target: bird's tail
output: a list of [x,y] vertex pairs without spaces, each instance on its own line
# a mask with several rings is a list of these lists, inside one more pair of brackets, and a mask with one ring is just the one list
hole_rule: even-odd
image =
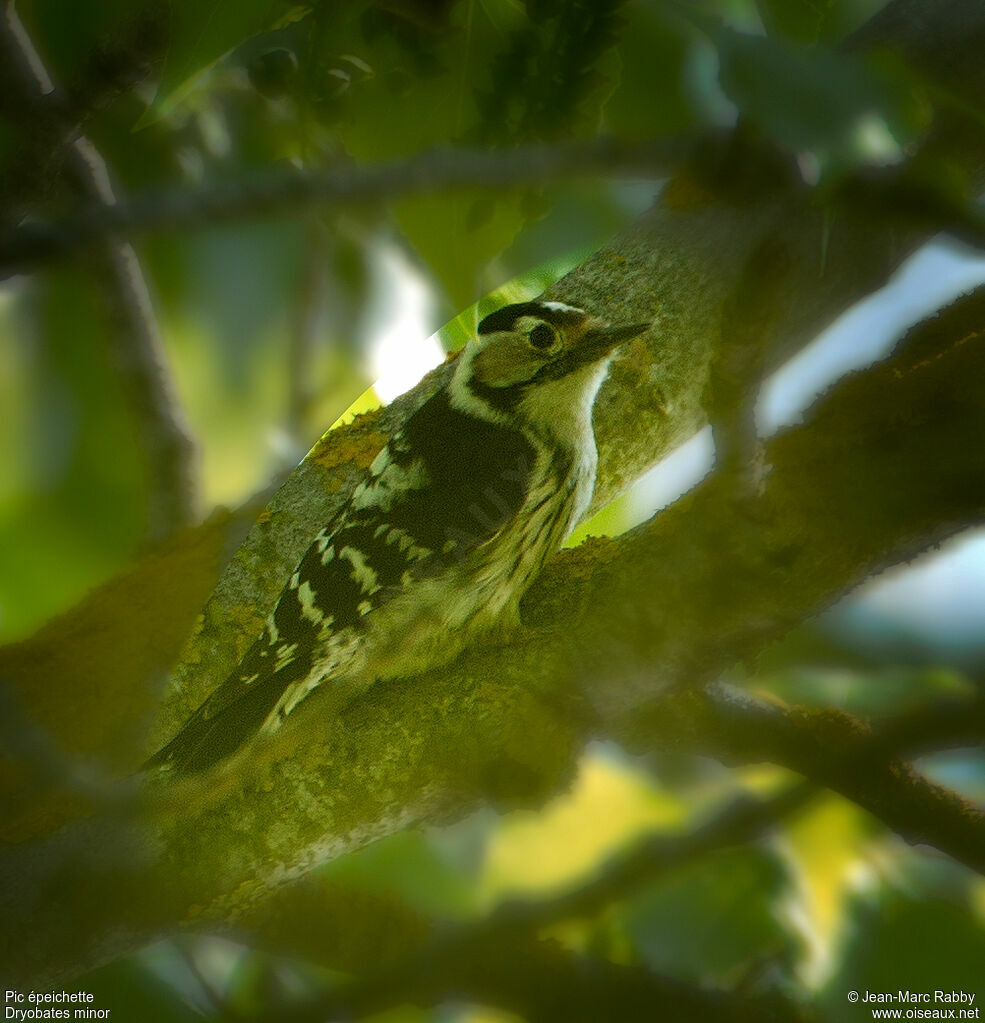
[[259,731],[289,686],[308,673],[307,658],[299,657],[278,671],[249,683],[242,681],[242,665],[192,716],[172,739],[142,765],[143,771],[165,766],[179,774],[193,774],[213,766],[234,753]]

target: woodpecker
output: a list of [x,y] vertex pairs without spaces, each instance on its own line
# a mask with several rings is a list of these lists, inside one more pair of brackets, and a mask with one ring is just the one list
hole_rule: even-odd
[[518,623],[520,600],[548,556],[562,544],[587,509],[595,486],[597,455],[592,420],[593,404],[617,346],[647,331],[649,324],[611,326],[581,309],[557,302],[533,301],[504,306],[485,317],[459,357],[451,380],[408,419],[371,464],[369,478],[355,489],[349,501],[315,537],[281,593],[263,631],[228,678],[144,767],[164,767],[189,775],[222,762],[259,734],[271,734],[316,687],[332,686],[338,707],[379,680],[411,676],[451,660],[477,639]]

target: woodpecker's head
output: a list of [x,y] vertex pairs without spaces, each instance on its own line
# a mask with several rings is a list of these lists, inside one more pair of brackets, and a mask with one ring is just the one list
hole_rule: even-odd
[[488,315],[479,323],[477,341],[469,344],[459,361],[451,387],[455,402],[475,412],[478,402],[497,417],[523,420],[561,435],[570,428],[573,418],[590,422],[591,407],[617,346],[646,332],[651,324],[609,325],[583,310],[562,303],[533,301],[505,306]]

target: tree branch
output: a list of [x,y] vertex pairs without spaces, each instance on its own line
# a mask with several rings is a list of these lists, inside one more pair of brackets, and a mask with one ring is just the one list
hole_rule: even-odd
[[879,723],[873,730],[872,744],[877,755],[894,752],[912,757],[947,749],[980,747],[985,744],[985,690],[979,682],[979,694],[973,699],[947,699],[897,715]]
[[[461,663],[405,686],[382,686],[351,706],[328,732],[317,694],[301,709],[271,767],[260,767],[256,789],[222,798],[223,812],[238,820],[249,808],[254,836],[265,818],[282,821],[288,787],[299,786],[291,843],[280,839],[264,853],[285,870],[285,854],[306,861],[305,848],[350,848],[411,821],[467,812],[481,792],[509,800],[538,800],[556,789],[586,733],[633,710],[661,689],[700,682],[755,651],[887,564],[913,555],[985,515],[985,453],[963,442],[985,423],[985,336],[968,332],[968,323],[982,323],[985,289],[913,333],[894,359],[846,381],[814,409],[806,424],[775,440],[768,452],[772,469],[755,529],[722,515],[722,483],[714,478],[653,522],[621,538],[563,554],[543,576],[525,609],[532,628],[504,649],[478,651]],[[220,855],[211,833],[207,849],[184,802],[182,826],[170,837],[187,861],[230,854],[238,839]],[[273,796],[262,791],[270,772],[279,779]],[[310,787],[319,773],[333,781],[327,789]]]
[[[131,946],[182,919],[191,924],[235,918],[256,898],[323,861],[418,822],[458,818],[489,797],[505,805],[540,802],[559,788],[588,734],[606,730],[665,688],[701,682],[755,651],[877,569],[922,550],[985,515],[985,451],[965,441],[985,429],[985,337],[969,324],[985,323],[985,288],[913,332],[893,359],[845,381],[813,409],[804,425],[776,439],[766,452],[773,467],[753,524],[722,515],[724,482],[714,477],[657,519],[615,541],[593,543],[555,559],[525,606],[531,627],[504,648],[477,649],[460,662],[407,684],[377,687],[336,716],[326,715],[320,690],[291,716],[278,744],[257,751],[249,769],[162,789],[145,825],[122,844],[118,831],[105,835],[97,819],[66,830],[43,845],[8,851],[3,862],[6,932],[17,939],[3,953],[11,972],[52,976],[58,969]],[[911,833],[919,802],[909,796],[894,822]],[[909,781],[889,776],[879,781],[887,805]],[[68,902],[60,881],[75,877]],[[52,932],[66,945],[53,949]]]
[[[442,949],[480,950],[483,933],[494,939],[498,915],[516,930],[499,941],[500,949],[572,916],[587,918],[675,868],[677,853],[685,863],[727,844],[750,841],[812,796],[814,781],[777,795],[766,804],[739,802],[724,809],[685,837],[656,834],[613,856],[583,885],[552,898],[502,906],[493,918],[453,927],[451,933],[429,937],[429,923],[391,900],[378,900],[337,887],[328,888],[317,873],[283,889],[248,911],[232,937],[362,977],[331,996],[330,1006],[366,1007],[400,975],[421,976],[434,991],[443,987],[435,976],[442,963],[447,987],[453,986]],[[725,686],[716,685],[704,690],[684,692],[657,700],[610,727],[608,734],[641,754],[666,749],[714,757],[726,763],[778,762],[815,778],[864,774],[872,763],[885,775],[888,761],[917,752],[981,745],[985,732],[985,701],[981,697],[947,700],[890,717],[869,728],[845,714],[777,707]],[[956,807],[953,797],[935,786],[920,825],[932,832],[938,799],[950,817]],[[974,810],[964,806],[965,850],[973,854],[982,844],[975,836]],[[837,789],[846,797],[865,804],[866,782]],[[790,754],[802,747],[810,752],[797,760]],[[820,753],[822,764],[816,771],[811,758]],[[929,837],[930,844],[940,848],[939,834]],[[913,772],[903,765],[904,780]],[[876,816],[893,827],[881,812]]]
[[444,956],[443,960],[414,961],[419,973],[396,976],[384,971],[362,983],[331,993],[311,1008],[295,1013],[283,1011],[284,1023],[329,1023],[333,1020],[361,1019],[393,1006],[409,1003],[427,1007],[449,1000],[470,1002],[513,1011],[531,1023],[555,1023],[559,1020],[590,1023],[602,1019],[653,1021],[692,1020],[706,1023],[802,1023],[808,1017],[780,996],[759,996],[710,990],[661,976],[642,966],[619,964],[566,951],[551,941],[536,941],[524,933],[502,933],[483,943],[468,934],[464,948],[447,941],[428,951]]
[[[790,768],[835,791],[864,808],[911,844],[928,844],[985,875],[985,813],[946,788],[929,781],[900,758],[890,744],[906,738],[890,725],[885,731],[869,727],[847,714],[836,710],[810,711],[795,707],[783,708],[717,686],[710,690],[676,694],[668,698],[655,700],[650,707],[638,708],[612,731],[614,735],[631,746],[648,749],[667,748],[712,756],[728,764],[767,761]],[[946,732],[937,721],[930,733],[949,744],[969,736],[967,725],[952,719]],[[981,742],[985,734],[979,730],[976,741]]]
[[[512,1010],[530,1023],[593,1023],[601,1019],[617,1019],[626,1023],[687,1020],[697,1023],[805,1023],[811,1017],[779,994],[759,995],[719,991],[661,976],[640,965],[615,963],[599,958],[575,954],[546,941],[535,942],[520,936],[511,946],[493,946],[485,957],[464,962],[455,954],[441,972],[445,981],[424,1004],[436,1004],[442,995]],[[339,1020],[353,1018],[343,1013],[330,1017]],[[397,1004],[392,997],[387,1000],[390,1005]]]
[[[603,864],[587,882],[553,897],[506,902],[480,922],[449,927],[405,956],[372,971],[294,1013],[285,1013],[285,1023],[314,1023],[318,1020],[359,1018],[405,1002],[428,1005],[462,992],[484,1003],[510,1008],[528,1019],[599,1019],[599,998],[617,998],[622,1010],[602,1013],[622,1019],[642,1018],[755,1020],[794,1018],[789,1006],[718,992],[702,992],[657,976],[642,968],[627,969],[601,962],[592,964],[569,957],[536,938],[537,933],[562,921],[587,918],[685,864],[710,853],[755,839],[788,814],[801,808],[816,792],[810,785],[797,785],[765,801],[744,799],[731,803],[683,835],[652,834]],[[564,982],[546,982],[541,967]]]
[[657,177],[667,174],[691,150],[692,140],[682,137],[643,143],[625,143],[614,139],[527,145],[508,150],[458,147],[431,150],[409,158],[372,165],[347,164],[319,171],[283,171],[206,189],[170,189],[145,194],[123,203],[90,205],[57,222],[26,224],[0,237],[0,275],[24,271],[105,237],[133,238],[147,232],[190,230],[239,219],[296,213],[315,205],[325,207],[378,203],[391,199],[471,188],[499,191],[556,181],[592,177]]
[[[112,328],[109,334],[112,355],[136,423],[147,468],[149,491],[148,538],[158,540],[193,522],[196,515],[197,468],[195,442],[181,412],[152,307],[148,288],[135,251],[127,241],[102,235],[95,249],[95,275],[104,291]],[[77,133],[66,106],[18,17],[13,0],[8,0],[0,26],[0,51],[5,65],[7,82],[13,84],[23,112],[35,113],[53,145],[68,143],[64,172],[75,193],[93,209],[109,215],[117,204],[106,165],[89,140]]]

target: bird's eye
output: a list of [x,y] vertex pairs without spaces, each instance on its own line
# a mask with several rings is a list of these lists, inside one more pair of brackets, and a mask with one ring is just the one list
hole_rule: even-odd
[[557,335],[554,329],[549,325],[545,323],[540,323],[531,330],[528,337],[529,342],[531,346],[539,350],[543,351],[551,348],[557,340]]

